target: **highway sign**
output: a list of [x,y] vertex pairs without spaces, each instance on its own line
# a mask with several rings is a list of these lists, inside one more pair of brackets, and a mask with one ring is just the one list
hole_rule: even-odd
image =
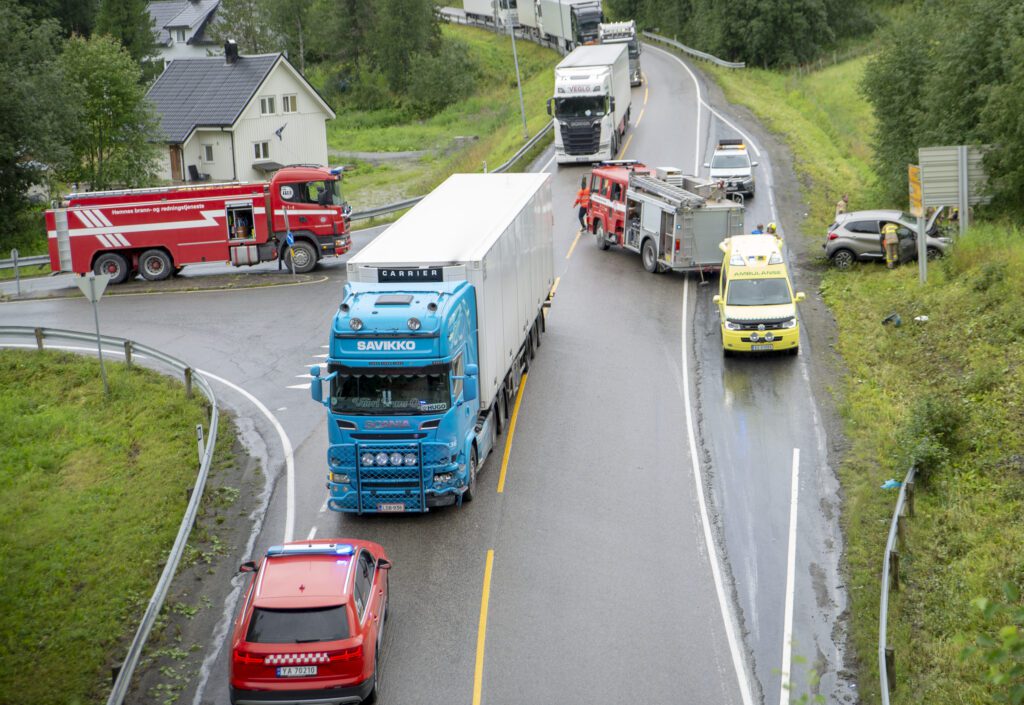
[[909,202],[910,206],[910,213],[914,216],[920,218],[924,216],[924,210],[921,183],[921,170],[919,165],[908,165]]
[[75,276],[75,283],[89,301],[94,303],[100,300],[111,277],[107,274],[101,274],[89,273],[88,275]]
[[287,243],[289,247],[293,246],[295,242],[294,235],[289,231],[286,236]]

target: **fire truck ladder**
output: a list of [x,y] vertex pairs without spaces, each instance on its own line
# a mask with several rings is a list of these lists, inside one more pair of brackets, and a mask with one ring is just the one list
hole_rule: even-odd
[[684,206],[692,208],[704,206],[705,199],[695,194],[661,180],[645,175],[631,174],[629,180],[629,188],[653,195],[662,199],[677,209]]

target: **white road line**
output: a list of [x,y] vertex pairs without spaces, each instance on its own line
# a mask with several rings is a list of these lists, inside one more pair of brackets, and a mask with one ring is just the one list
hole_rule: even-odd
[[317,531],[317,527],[315,526],[313,527],[312,527],[307,537],[307,540],[310,541],[314,539],[316,535]]
[[328,349],[331,347],[328,345],[321,345],[320,348],[323,349]]
[[545,172],[550,166],[555,159],[555,154],[552,154],[552,155],[549,160],[545,163],[543,167],[541,167],[540,172]]
[[298,389],[307,390],[310,388],[310,384],[305,384],[289,385],[285,388],[292,389]]
[[311,379],[312,377],[313,376],[308,373],[303,374],[295,375],[296,379],[297,378]]
[[737,633],[736,621],[726,594],[718,553],[711,527],[708,509],[704,493],[704,487],[696,441],[693,415],[689,387],[689,367],[687,363],[687,315],[690,280],[685,281],[681,320],[682,329],[681,338],[681,356],[684,405],[691,462],[705,541],[720,609],[743,705],[754,705],[746,667]]
[[283,541],[288,542],[293,541],[295,514],[295,474],[294,453],[292,445],[282,425],[270,410],[251,393],[230,381],[206,371],[197,369],[199,373],[231,388],[249,400],[268,420],[277,432],[284,452],[286,465],[286,512],[284,536]]
[[327,511],[328,503],[329,498],[325,498],[325,499],[320,509],[319,508],[319,513],[323,513]]
[[315,358],[322,359],[326,358],[330,355],[327,353],[323,353],[325,354],[318,354],[314,355]]
[[789,702],[789,697],[791,680],[792,628],[794,602],[797,516],[798,504],[799,472],[799,460],[800,452],[799,448],[794,448],[792,466],[790,518],[785,599],[783,647],[779,704],[784,705]]

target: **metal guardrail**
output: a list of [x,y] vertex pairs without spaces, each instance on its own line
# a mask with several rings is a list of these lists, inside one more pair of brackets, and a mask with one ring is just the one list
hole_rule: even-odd
[[899,555],[896,544],[903,541],[903,520],[905,516],[914,517],[914,480],[916,469],[911,467],[901,485],[891,523],[883,559],[879,621],[878,662],[882,705],[890,705],[889,691],[895,684],[895,651],[887,646],[887,623],[889,590],[899,590]]
[[745,62],[732,62],[726,61],[705,52],[700,51],[684,45],[676,41],[650,32],[644,31],[643,36],[654,41],[666,44],[675,48],[693,57],[707,61],[726,68],[740,69],[745,68]]
[[[130,340],[101,335],[101,345],[122,348],[127,363],[131,364],[134,353],[157,360],[184,375],[187,394],[191,395],[191,388],[194,383],[209,401],[211,406],[208,441],[204,448],[201,427],[197,427],[201,461],[194,487],[176,537],[160,577],[122,665],[117,674],[107,705],[120,705],[123,701],[151,630],[159,614],[182,556],[195,520],[203,494],[215,448],[219,416],[216,397],[208,381],[185,363],[160,351]],[[26,338],[34,340],[38,349],[42,351],[48,338],[96,344],[96,334],[57,329],[16,326],[0,326],[0,338]]]
[[[488,173],[504,173],[510,169],[528,152],[550,132],[553,126],[553,122],[548,122],[541,130],[532,137],[513,155],[505,162]],[[372,218],[410,208],[424,198],[423,196],[413,198],[351,214],[350,221]]]
[[13,269],[15,268],[46,265],[50,263],[50,259],[49,255],[37,255],[39,256],[20,257],[0,260],[0,270],[5,269]]

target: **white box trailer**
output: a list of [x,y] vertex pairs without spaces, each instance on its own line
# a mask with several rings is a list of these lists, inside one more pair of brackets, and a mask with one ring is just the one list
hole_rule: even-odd
[[542,37],[546,35],[549,40],[556,41],[567,50],[571,50],[580,44],[597,40],[599,24],[604,20],[600,0],[536,0],[534,8],[536,23]]
[[508,375],[520,361],[527,338],[548,299],[554,279],[553,240],[553,216],[550,174],[454,174],[346,263],[349,282],[377,283],[380,269],[442,268],[442,281],[468,281],[476,291],[480,410],[487,410]]
[[463,8],[467,16],[483,22],[494,24],[495,20],[495,10],[497,9],[497,22],[504,25],[511,20],[513,25],[518,25],[518,18],[516,4],[516,0],[496,0],[497,8],[491,0],[463,0]]

